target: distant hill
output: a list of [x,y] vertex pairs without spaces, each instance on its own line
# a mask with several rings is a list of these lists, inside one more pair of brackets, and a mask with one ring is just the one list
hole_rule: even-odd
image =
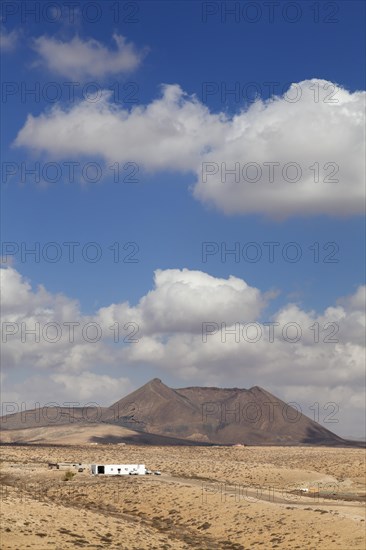
[[[137,390],[114,404],[105,411],[104,416],[105,421],[146,432],[217,444],[282,445],[317,444],[326,445],[335,445],[344,444],[345,440],[336,435],[268,392],[257,386],[250,389],[202,387],[191,387],[176,389],[169,388],[158,379],[154,379]],[[128,415],[123,414],[128,411]]]
[[228,445],[235,444],[258,445],[300,445],[357,446],[363,443],[343,439],[260,387],[256,386],[249,389],[204,387],[192,387],[172,389],[156,378],[146,384],[109,407],[99,408],[46,408],[7,415],[0,418],[2,433],[2,442],[35,443],[59,442],[64,444],[94,442],[127,442],[139,444],[175,445],[184,444]]

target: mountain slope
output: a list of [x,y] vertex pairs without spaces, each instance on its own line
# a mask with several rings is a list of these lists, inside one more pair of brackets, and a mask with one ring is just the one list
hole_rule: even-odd
[[0,418],[4,441],[15,441],[55,440],[70,437],[74,441],[80,436],[80,441],[93,441],[93,437],[100,441],[120,442],[127,441],[144,444],[192,444],[196,443],[205,444],[296,445],[357,445],[357,443],[344,440],[303,414],[298,406],[293,407],[258,386],[247,389],[235,388],[191,387],[172,389],[156,378],[108,407],[90,408],[46,408],[7,415]]
[[140,431],[205,442],[224,444],[242,443],[247,444],[341,444],[344,440],[301,413],[298,407],[294,408],[258,386],[249,389],[192,387],[175,389],[169,388],[158,379],[154,379],[137,390],[114,404],[103,414],[103,420]]

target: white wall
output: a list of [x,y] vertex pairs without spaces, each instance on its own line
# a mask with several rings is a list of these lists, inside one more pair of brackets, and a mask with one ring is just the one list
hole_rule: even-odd
[[[145,474],[145,464],[113,464],[105,465],[91,464],[91,470],[92,474],[97,475],[98,473],[98,466],[104,466],[104,475],[128,475],[132,471],[137,471],[140,476]],[[103,475],[102,473],[98,475]]]

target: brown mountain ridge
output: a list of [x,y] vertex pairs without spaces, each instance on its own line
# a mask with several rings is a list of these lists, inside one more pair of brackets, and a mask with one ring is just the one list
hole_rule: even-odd
[[[358,444],[343,439],[303,414],[295,403],[291,406],[257,385],[249,389],[204,387],[190,387],[174,389],[167,386],[159,379],[155,378],[109,407],[88,407],[84,408],[52,407],[9,414],[0,418],[3,442],[53,442],[67,433],[74,443],[80,433],[81,442],[126,442],[146,444],[207,444],[230,445],[235,444],[258,445],[324,445],[341,446]],[[60,426],[66,425],[69,429],[60,431]]]

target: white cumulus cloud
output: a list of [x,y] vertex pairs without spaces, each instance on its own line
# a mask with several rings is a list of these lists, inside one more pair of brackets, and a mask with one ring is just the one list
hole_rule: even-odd
[[[110,102],[112,92],[104,91],[101,101],[93,103],[85,101],[65,110],[57,106],[49,112],[36,117],[29,115],[25,124],[16,138],[16,145],[29,147],[35,151],[44,151],[54,158],[86,156],[94,155],[101,156],[108,162],[118,162],[135,161],[148,170],[192,170],[197,164],[208,143],[218,144],[222,142],[225,129],[222,116],[212,115],[207,108],[194,99],[190,98],[177,85],[163,86],[162,97],[145,106],[137,106],[130,110],[120,108]],[[207,131],[210,136],[208,141]]]
[[115,49],[109,49],[102,43],[94,39],[88,39],[84,40],[78,36],[73,37],[70,41],[63,41],[52,37],[42,36],[34,39],[33,47],[39,56],[39,63],[45,65],[47,69],[64,77],[84,80],[88,78],[94,78],[103,79],[108,76],[128,73],[136,69],[140,64],[147,50],[139,51],[133,43],[127,42],[126,38],[118,34],[113,34]]
[[145,335],[161,333],[201,333],[203,320],[224,322],[230,325],[237,320],[257,319],[267,301],[267,295],[261,293],[259,289],[249,286],[244,280],[231,276],[227,279],[217,278],[201,271],[194,271],[186,269],[168,269],[166,270],[156,270],[154,280],[155,288],[143,296],[136,307],[131,307],[127,304],[113,305],[99,310],[99,318],[105,325],[109,323],[138,320],[141,332]]
[[18,43],[20,34],[17,28],[9,32],[2,23],[0,29],[0,49],[5,52],[13,51],[16,47]]
[[[232,117],[220,113],[214,114],[194,96],[189,96],[177,85],[163,86],[162,96],[145,106],[135,106],[129,110],[112,104],[111,92],[105,91],[101,101],[93,103],[85,100],[69,108],[54,107],[51,111],[35,116],[29,115],[14,144],[27,147],[35,152],[42,152],[53,158],[76,158],[81,155],[102,157],[107,162],[136,162],[146,171],[172,171],[191,173],[195,179],[193,190],[194,196],[204,203],[213,205],[227,214],[240,214],[257,213],[276,218],[283,218],[295,215],[325,214],[339,216],[363,214],[365,158],[364,117],[365,92],[350,92],[327,81],[314,79],[294,84],[286,94],[263,101],[259,100],[247,109]],[[333,91],[330,99],[329,88]]]

